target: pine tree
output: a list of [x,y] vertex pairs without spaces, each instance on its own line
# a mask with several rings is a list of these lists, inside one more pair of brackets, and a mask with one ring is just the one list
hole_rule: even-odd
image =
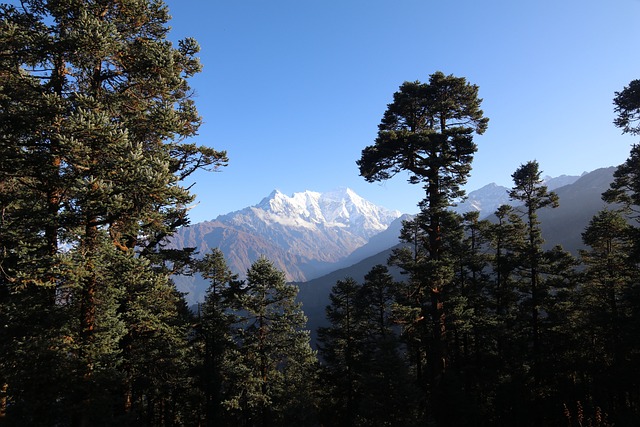
[[409,172],[409,183],[424,185],[425,197],[419,204],[420,213],[415,221],[409,227],[415,226],[423,229],[425,239],[422,243],[426,252],[422,274],[414,277],[414,282],[422,291],[416,293],[425,295],[418,303],[421,311],[417,318],[429,318],[431,323],[430,347],[427,352],[429,372],[428,381],[434,400],[433,410],[437,412],[441,406],[437,401],[445,385],[443,381],[449,364],[446,303],[444,299],[444,289],[452,280],[452,261],[445,253],[444,237],[449,231],[447,227],[455,223],[450,217],[447,208],[458,198],[464,195],[462,188],[471,170],[471,161],[477,148],[473,140],[473,133],[482,134],[486,130],[488,122],[480,108],[481,100],[478,96],[478,87],[467,83],[466,79],[449,76],[437,71],[430,76],[429,83],[405,82],[395,94],[393,102],[389,104],[381,122],[375,144],[364,149],[361,158],[357,162],[362,176],[369,182],[386,180],[403,171]]
[[406,356],[406,348],[401,342],[395,322],[394,310],[399,284],[394,281],[386,266],[376,265],[366,275],[362,285],[351,278],[337,281],[330,294],[330,304],[325,309],[330,326],[319,328],[319,351],[322,358],[325,390],[323,424],[335,426],[367,426],[412,425],[419,420],[419,406],[421,395],[411,374]]
[[225,369],[229,353],[233,347],[231,331],[235,316],[230,310],[232,306],[232,294],[233,284],[237,279],[237,275],[233,274],[228,267],[223,253],[218,249],[213,249],[198,262],[197,269],[203,277],[209,281],[209,287],[206,293],[204,302],[200,308],[200,335],[203,342],[202,366],[199,374],[201,386],[204,390],[205,406],[205,418],[207,426],[220,425],[224,419],[222,402],[224,401],[224,388],[227,380]]
[[119,302],[119,311],[126,326],[126,334],[120,342],[122,359],[123,391],[122,406],[126,415],[134,424],[149,425],[166,425],[182,420],[188,424],[188,420],[183,403],[192,380],[188,374],[188,329],[191,319],[182,296],[165,274],[154,270],[148,259],[140,258],[133,260],[129,257],[126,262],[121,262],[128,270],[123,281],[124,288],[123,297]]
[[355,306],[361,338],[356,341],[356,346],[362,349],[356,352],[361,355],[361,362],[355,365],[361,385],[361,399],[357,408],[356,425],[367,426],[411,425],[417,421],[419,398],[419,392],[411,377],[404,347],[397,333],[393,311],[400,285],[394,281],[386,266],[377,264],[367,273],[356,297]]
[[513,174],[514,186],[509,194],[512,200],[523,203],[522,212],[524,227],[524,243],[516,255],[517,265],[516,275],[520,294],[519,303],[521,311],[518,328],[525,332],[520,350],[523,364],[521,371],[525,374],[523,384],[518,385],[527,393],[532,393],[533,424],[541,422],[545,414],[542,407],[547,397],[554,394],[558,386],[559,372],[555,371],[555,376],[549,374],[548,366],[558,367],[559,351],[564,339],[559,332],[558,325],[565,323],[571,309],[563,304],[575,282],[573,278],[574,258],[559,246],[547,251],[543,250],[543,241],[537,213],[542,208],[558,206],[558,197],[554,192],[550,192],[543,184],[537,161],[530,161],[518,168]]
[[502,205],[495,212],[496,221],[486,230],[490,247],[489,257],[491,275],[486,286],[489,309],[495,320],[492,339],[495,343],[495,364],[493,369],[484,369],[493,372],[496,380],[487,392],[486,399],[492,401],[487,416],[488,420],[499,425],[516,424],[519,419],[529,417],[525,415],[517,413],[523,406],[516,403],[524,398],[522,394],[524,375],[522,371],[522,343],[527,341],[522,336],[523,332],[519,320],[521,308],[519,304],[518,279],[519,258],[526,241],[525,226],[519,213],[510,205]]
[[492,250],[490,257],[493,275],[491,282],[490,294],[494,304],[494,310],[503,325],[510,323],[516,309],[517,298],[513,276],[517,267],[517,255],[524,246],[525,238],[524,232],[525,226],[519,214],[510,205],[502,205],[495,211],[496,222],[490,226],[487,232]]
[[228,355],[233,362],[227,399],[224,403],[235,420],[235,425],[254,426],[287,426],[306,425],[315,421],[314,400],[314,391],[316,367],[316,357],[310,346],[309,332],[303,329],[307,321],[296,299],[297,291],[296,286],[286,283],[284,274],[265,258],[260,258],[248,269],[246,282],[237,284],[234,309],[238,312],[240,318],[233,328],[237,349]]
[[[177,411],[168,407],[182,371],[179,361],[186,342],[181,299],[168,277],[188,259],[188,254],[164,250],[164,242],[179,226],[187,224],[187,206],[194,198],[181,182],[197,169],[225,165],[225,153],[183,142],[196,134],[200,119],[191,99],[187,78],[199,71],[196,42],[191,39],[182,40],[175,49],[167,39],[169,13],[161,1],[100,1],[60,2],[26,0],[19,7],[0,5],[0,43],[7,54],[0,61],[1,144],[0,189],[4,219],[0,233],[3,237],[3,308],[8,307],[10,332],[7,356],[11,364],[0,376],[7,378],[7,395],[12,402],[7,417],[17,422],[30,422],[22,417],[45,412],[29,409],[52,406],[50,422],[72,420],[79,425],[108,423],[133,409],[136,392],[149,422],[177,417]],[[153,375],[153,357],[172,362],[167,379]],[[28,329],[21,327],[21,315],[31,319]],[[28,372],[38,372],[38,383],[30,382]],[[24,225],[19,234],[10,229],[18,221]],[[104,402],[111,392],[121,395],[117,400]],[[96,408],[110,412],[104,418]],[[20,357],[26,347],[30,357]]]
[[608,414],[617,414],[629,409],[628,401],[625,397],[639,380],[630,373],[636,371],[631,367],[636,364],[640,349],[635,338],[638,332],[633,320],[635,308],[638,303],[638,294],[635,285],[639,275],[631,260],[632,250],[632,229],[622,214],[618,211],[605,209],[595,215],[582,235],[583,241],[590,249],[581,251],[581,260],[585,268],[582,277],[582,286],[577,296],[578,308],[576,317],[577,343],[576,359],[581,361],[583,370],[589,377],[583,382],[587,388],[584,393],[591,396],[595,404],[600,405]]
[[[451,251],[456,260],[453,286],[449,287],[448,299],[450,300],[451,312],[449,324],[453,339],[451,361],[460,385],[459,410],[461,419],[457,423],[465,423],[464,419],[478,417],[482,408],[484,394],[488,393],[487,389],[495,384],[496,380],[494,373],[497,368],[495,342],[496,315],[492,308],[492,303],[488,289],[489,277],[488,235],[489,221],[479,219],[479,211],[466,212],[462,217],[460,232],[463,236],[453,238]],[[490,365],[494,369],[487,369]]]
[[534,161],[530,161],[518,168],[512,175],[514,186],[509,193],[511,200],[524,203],[524,221],[526,233],[526,241],[520,261],[520,267],[523,271],[521,278],[525,281],[523,291],[528,293],[529,316],[530,322],[529,326],[532,346],[532,366],[534,381],[538,382],[540,378],[541,349],[540,338],[540,308],[546,291],[541,281],[541,265],[543,261],[543,251],[542,246],[543,242],[540,225],[537,215],[538,210],[548,206],[554,208],[558,206],[558,198],[556,194],[547,190],[542,181],[538,163]]
[[[613,182],[610,189],[603,194],[603,199],[609,203],[620,203],[625,209],[627,215],[634,219],[636,223],[640,222],[640,144],[633,144],[628,159],[615,170]],[[623,130],[623,134],[640,135],[640,125],[638,121],[640,116],[640,80],[634,80],[620,92],[616,92],[614,100],[616,118],[613,123]],[[633,230],[635,245],[635,255],[636,261],[640,261],[640,227],[636,226]]]
[[[636,285],[640,276],[640,218],[640,144],[636,143],[632,145],[628,159],[615,170],[613,182],[610,189],[603,193],[603,199],[609,203],[616,203],[623,211],[625,218],[630,221],[631,227],[629,231],[632,244],[631,255],[629,259],[633,281]],[[640,135],[640,125],[638,121],[640,116],[640,80],[633,80],[621,91],[615,93],[614,102],[614,111],[617,115],[614,124],[622,129],[623,133],[633,135]],[[628,302],[632,307],[638,307],[638,293],[635,285],[623,298],[624,302]],[[635,308],[630,312],[630,317],[627,321],[636,332],[640,322],[640,312]],[[637,375],[630,376],[626,375],[627,383],[625,388],[636,388],[640,382]],[[628,354],[636,363],[636,349]],[[631,404],[634,414],[634,419],[638,419],[638,410]],[[637,403],[640,399],[634,393],[634,397],[629,401]],[[635,343],[632,339],[629,344]]]
[[319,353],[325,365],[325,380],[329,386],[329,394],[330,408],[328,412],[332,419],[327,422],[331,425],[339,425],[350,426],[355,425],[357,410],[362,395],[361,366],[363,362],[363,328],[360,322],[357,300],[362,287],[352,278],[346,278],[336,282],[329,295],[330,303],[326,308],[326,315],[330,326],[318,329]]

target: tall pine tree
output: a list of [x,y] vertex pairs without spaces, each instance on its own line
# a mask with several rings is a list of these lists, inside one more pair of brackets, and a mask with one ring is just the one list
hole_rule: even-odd
[[578,304],[576,320],[579,340],[575,345],[580,350],[575,357],[583,363],[582,370],[589,376],[581,382],[587,389],[582,392],[592,398],[595,404],[602,406],[607,413],[614,414],[630,410],[629,401],[624,396],[637,385],[638,378],[633,374],[640,348],[635,338],[638,332],[633,322],[634,308],[638,303],[638,293],[634,288],[639,277],[631,259],[632,251],[632,229],[622,214],[614,210],[602,210],[593,217],[582,236],[588,249],[581,251],[581,258],[584,269],[582,276],[582,286],[577,296]]
[[429,318],[430,328],[419,327],[424,331],[430,329],[430,337],[422,336],[421,342],[430,348],[422,350],[427,357],[428,376],[425,386],[430,388],[433,414],[437,417],[444,416],[444,408],[446,383],[444,379],[449,365],[447,319],[447,312],[444,289],[453,279],[452,259],[446,254],[445,237],[451,226],[456,227],[446,209],[465,193],[461,188],[465,183],[470,172],[472,159],[477,148],[473,140],[473,133],[482,134],[486,130],[488,121],[480,107],[482,101],[478,96],[478,87],[461,78],[437,72],[430,76],[428,83],[404,82],[383,115],[375,143],[365,148],[357,162],[362,176],[369,182],[386,180],[401,172],[408,172],[410,184],[422,184],[426,197],[419,203],[420,213],[407,232],[416,234],[417,228],[422,230],[421,244],[425,254],[418,271],[414,270],[412,282],[418,287],[413,293],[417,311],[413,311],[415,321],[424,323]]
[[532,345],[532,368],[534,381],[538,382],[541,374],[540,367],[542,350],[540,341],[541,327],[540,310],[546,291],[542,282],[543,245],[540,223],[537,216],[538,210],[548,206],[554,208],[558,206],[558,196],[552,192],[548,192],[547,187],[543,185],[538,163],[534,160],[520,166],[512,175],[514,185],[509,193],[510,199],[523,204],[524,223],[526,232],[525,242],[522,251],[520,262],[522,290],[528,295],[527,299],[529,308],[529,323],[528,328]]
[[362,399],[362,365],[364,357],[363,352],[363,328],[360,322],[358,306],[358,299],[362,286],[352,278],[346,278],[336,282],[329,295],[330,303],[326,308],[326,315],[330,326],[318,329],[319,351],[325,365],[324,376],[329,392],[324,404],[330,403],[330,409],[326,412],[330,418],[324,422],[330,425],[345,426],[355,425],[358,407]]
[[221,425],[224,418],[224,408],[222,404],[225,399],[224,390],[228,380],[227,376],[229,353],[233,348],[232,327],[237,315],[230,310],[233,304],[233,289],[237,287],[237,275],[233,274],[228,267],[223,254],[219,249],[214,249],[203,257],[197,264],[197,268],[200,273],[209,283],[204,302],[200,308],[200,336],[203,344],[202,355],[202,365],[199,372],[200,384],[204,391],[205,405],[205,418],[207,426]]
[[520,331],[520,349],[521,365],[515,372],[523,376],[513,383],[526,395],[530,393],[532,403],[528,417],[532,419],[533,425],[539,424],[553,410],[545,411],[543,405],[556,405],[557,403],[549,399],[558,389],[559,371],[554,375],[548,375],[550,367],[559,368],[557,346],[562,346],[564,339],[558,326],[565,323],[569,308],[563,304],[570,290],[575,284],[573,278],[574,258],[560,247],[544,251],[538,211],[544,208],[554,208],[559,205],[558,196],[544,185],[538,163],[532,160],[520,166],[512,175],[514,184],[509,194],[511,199],[523,205],[519,208],[524,228],[522,246],[516,249],[516,267],[515,274],[520,295],[517,327]]
[[[176,48],[167,39],[169,14],[162,1],[90,1],[69,2],[26,0],[18,6],[0,5],[0,40],[4,53],[0,61],[1,144],[0,189],[3,210],[2,235],[2,311],[8,313],[7,362],[1,367],[9,401],[7,419],[35,424],[46,406],[49,410],[47,423],[72,421],[79,425],[109,423],[121,416],[168,423],[179,414],[169,407],[177,376],[165,381],[140,365],[160,359],[176,362],[168,371],[178,374],[185,333],[179,313],[183,304],[168,277],[188,259],[188,254],[164,250],[164,242],[178,227],[187,224],[187,206],[194,198],[181,182],[197,169],[225,165],[225,153],[183,142],[196,134],[200,121],[186,80],[200,69],[195,40],[181,40]],[[106,389],[120,396],[105,403]],[[17,222],[24,224],[19,232],[14,231]],[[32,320],[23,325],[21,315]]]

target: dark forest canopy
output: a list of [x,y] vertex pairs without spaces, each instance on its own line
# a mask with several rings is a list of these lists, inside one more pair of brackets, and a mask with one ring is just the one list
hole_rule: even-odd
[[[425,189],[418,216],[406,222],[400,237],[409,245],[394,252],[389,261],[406,273],[402,282],[395,281],[384,264],[374,267],[360,284],[349,277],[335,282],[326,312],[329,325],[319,330],[319,352],[311,350],[303,308],[296,301],[297,290],[269,260],[260,257],[248,270],[244,281],[231,273],[220,250],[195,257],[192,249],[167,249],[167,240],[178,228],[189,224],[187,207],[194,199],[184,181],[197,170],[222,168],[227,162],[226,152],[190,143],[201,122],[187,80],[200,70],[196,40],[184,39],[175,46],[167,40],[169,12],[161,1],[136,0],[64,1],[24,0],[19,7],[0,4],[0,426],[198,426],[561,426],[628,426],[640,424],[640,208],[639,147],[635,144],[604,197],[611,205],[595,215],[581,236],[586,248],[575,258],[559,247],[544,249],[538,212],[563,202],[543,185],[538,162],[525,162],[514,172],[510,197],[522,207],[500,206],[492,223],[473,214],[457,215],[448,209],[461,194],[477,147],[472,138],[487,129],[478,88],[461,77],[435,72],[426,83],[404,82],[383,115],[374,144],[364,148],[357,166],[367,181],[386,180],[401,172]],[[640,99],[637,80],[615,95],[616,127],[637,136]],[[204,303],[192,313],[171,280],[175,273],[201,274],[210,284]]]

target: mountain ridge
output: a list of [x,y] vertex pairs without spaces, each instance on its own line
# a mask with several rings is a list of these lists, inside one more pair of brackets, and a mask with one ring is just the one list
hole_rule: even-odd
[[[288,281],[302,283],[321,277],[328,273],[354,265],[366,258],[374,257],[399,243],[399,235],[403,220],[412,217],[396,211],[380,207],[364,199],[348,188],[343,187],[324,193],[308,190],[287,195],[276,189],[256,204],[182,229],[176,235],[171,243],[176,247],[194,247],[201,256],[214,248],[221,249],[230,268],[242,278],[252,263],[261,256],[269,258],[275,266],[285,272]],[[491,215],[500,204],[512,203],[508,198],[508,188],[491,183],[469,193],[468,198],[453,209],[459,213],[471,210],[481,211],[481,218]],[[201,300],[208,285],[199,277],[177,276],[175,280],[179,290],[188,294],[190,304]],[[562,175],[556,178],[544,177],[549,188],[561,192],[563,188],[585,177],[586,173],[581,176]]]
[[[504,204],[513,205],[509,197],[510,188],[492,182],[484,186],[470,192],[464,200],[451,208],[455,212],[461,214],[471,211],[476,211],[480,212],[480,218],[483,218],[493,213],[499,206]],[[584,172],[581,176],[569,175],[561,175],[556,177],[544,176],[543,182],[549,190],[554,190],[574,183],[588,172]]]
[[[559,195],[559,208],[547,208],[540,210],[539,216],[546,250],[558,244],[575,255],[584,247],[581,241],[581,233],[595,214],[607,205],[601,198],[601,194],[610,187],[616,166],[597,169],[577,177],[569,179],[570,183],[558,181],[548,186]],[[385,250],[367,257],[352,265],[302,283],[297,283],[299,290],[298,299],[309,319],[308,324],[314,344],[317,337],[317,327],[326,326],[325,307],[330,303],[329,296],[332,287],[337,281],[350,277],[360,283],[373,266],[380,264],[385,265],[394,248],[390,247]],[[403,277],[398,267],[388,267],[395,280],[399,280]],[[490,220],[494,219],[491,214],[486,218]]]
[[[240,210],[219,216],[213,220],[195,224],[177,231],[171,243],[174,247],[195,247],[200,256],[214,248],[219,248],[223,253],[231,270],[242,278],[249,267],[261,256],[267,257],[285,273],[288,281],[305,281],[343,266],[340,262],[352,255],[357,249],[367,245],[371,238],[383,232],[401,216],[400,212],[378,206],[364,199],[348,188],[342,188],[322,193],[307,190],[288,196],[276,189],[256,204]],[[189,293],[188,300],[192,303],[203,297],[206,286],[199,277],[178,276],[174,279],[180,291]],[[375,250],[394,245],[397,241],[396,235],[391,243],[379,242]],[[355,255],[354,262],[362,259]],[[359,257],[364,257],[369,253],[364,253]]]

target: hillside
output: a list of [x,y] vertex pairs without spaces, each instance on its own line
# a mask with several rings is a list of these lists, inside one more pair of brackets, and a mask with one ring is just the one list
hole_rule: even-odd
[[[601,199],[601,195],[609,186],[613,179],[613,173],[616,167],[600,168],[577,178],[570,184],[554,188],[560,199],[560,207],[553,209],[544,209],[539,212],[539,218],[542,224],[543,237],[547,248],[559,245],[575,254],[583,246],[581,242],[581,234],[593,216],[606,205]],[[393,249],[387,249],[356,263],[349,267],[338,270],[313,280],[298,284],[300,289],[298,299],[303,304],[303,308],[309,319],[308,325],[314,339],[317,327],[326,325],[324,310],[329,303],[329,293],[336,281],[351,277],[360,282],[373,266],[385,263]],[[389,269],[398,281],[403,278],[398,269]],[[488,187],[491,193],[500,196],[501,191],[492,185]],[[487,219],[494,220],[490,214]]]

